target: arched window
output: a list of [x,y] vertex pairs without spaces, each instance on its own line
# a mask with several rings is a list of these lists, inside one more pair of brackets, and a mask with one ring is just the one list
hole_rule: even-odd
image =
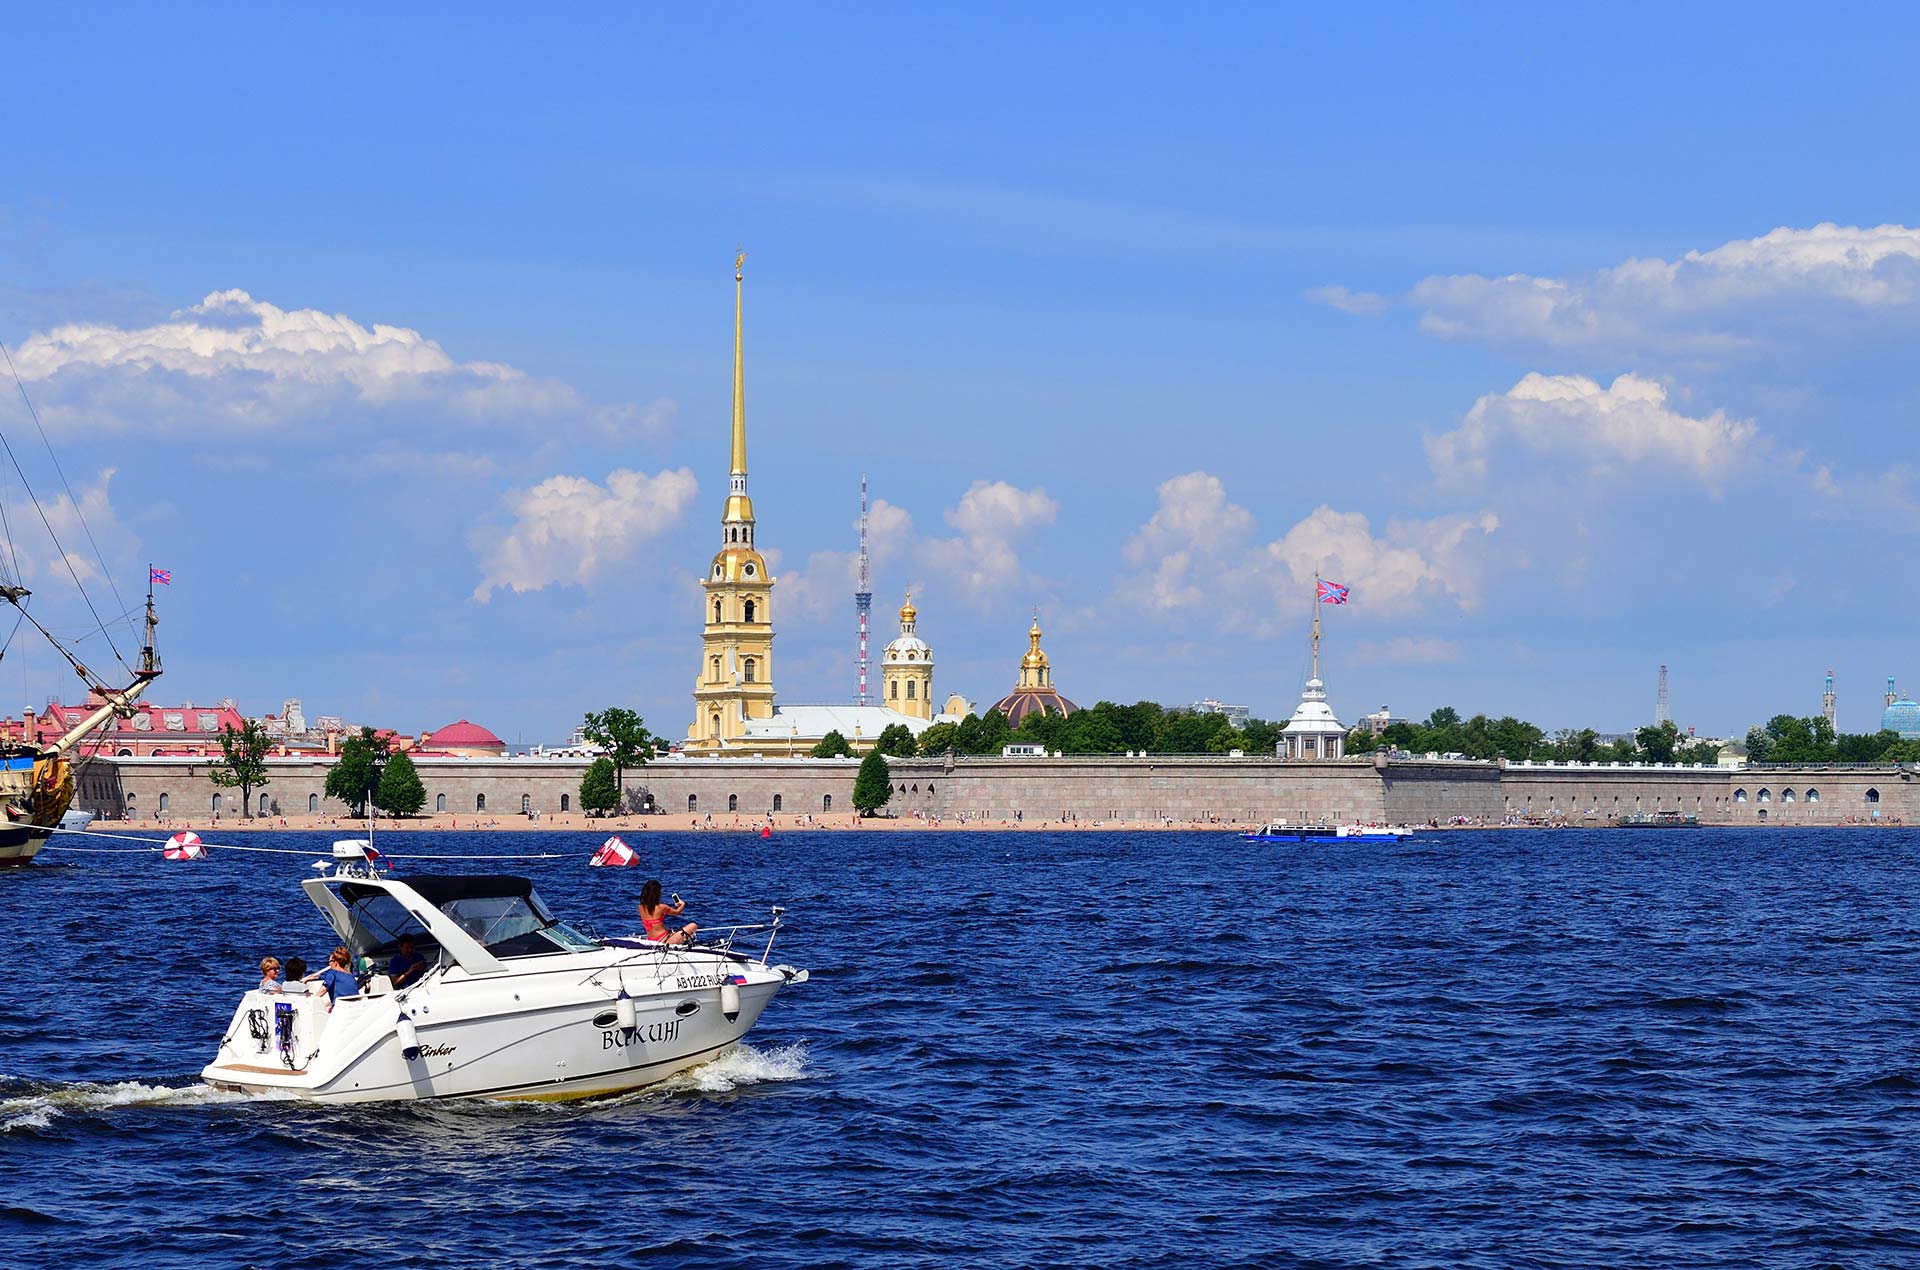
[[133,757],[133,751],[129,748],[121,748],[117,753],[117,757]]
[[716,712],[710,715],[710,736],[716,738],[720,735],[721,722],[719,713]]
[[1746,803],[1748,796],[1743,787],[1734,791],[1733,801],[1736,803]]
[[521,801],[521,812],[524,816],[532,811],[532,804],[530,794],[523,794]]
[[1819,800],[1819,791],[1815,788],[1808,788],[1805,793],[1805,801],[1809,803],[1817,803]]
[[822,800],[822,808],[823,812],[830,812],[832,808],[832,798],[831,794],[824,794]]
[[1790,787],[1781,791],[1781,801],[1784,803],[1792,803],[1797,800],[1794,792]]
[[753,623],[755,620],[756,608],[756,602],[750,599],[745,601],[743,610],[744,616],[743,620],[747,623]]
[[560,795],[559,804],[559,810],[563,813],[570,811],[570,795],[564,793]]
[[687,797],[687,810],[690,812],[697,812],[698,807],[696,794],[689,794]]
[[212,797],[211,810],[217,814],[222,810],[222,796],[216,792]]
[[[170,797],[168,793],[163,793],[159,796],[158,809],[160,814],[164,815],[168,814],[170,807]],[[133,795],[129,794],[128,799],[130,807],[133,801]]]
[[717,597],[713,604],[713,621],[718,624],[722,619],[722,603]]
[[1767,820],[1768,813],[1765,808],[1760,808],[1757,812],[1757,818],[1762,821]]
[[728,797],[728,804],[727,808],[729,812],[738,811],[738,796],[731,793]]
[[729,541],[735,543],[739,542],[739,529],[736,527],[729,530]]
[[316,813],[319,809],[319,795],[311,792],[308,799],[308,813]]
[[447,808],[447,797],[445,793],[441,793],[436,796],[435,807],[436,812],[445,812]]
[[783,800],[781,794],[775,794],[772,798],[772,811],[779,812],[783,810]]
[[1880,796],[1879,791],[1875,788],[1870,788],[1865,792],[1864,801],[1868,804],[1878,804],[1880,800]]
[[477,793],[475,800],[475,808],[476,812],[484,812],[486,809],[486,795],[483,793]]
[[269,796],[263,792],[259,797],[258,810],[258,814],[264,816],[269,814],[270,803]]
[[910,680],[907,683],[907,689],[906,696],[908,700],[916,700],[916,681]]
[[891,699],[899,699],[899,682],[896,680],[890,683],[890,691],[889,695]]
[[910,787],[910,792],[914,794],[919,794],[917,783]]
[[755,683],[757,666],[755,658],[750,657],[743,659],[743,678],[746,683]]
[[[136,805],[137,797],[134,792],[130,791],[126,795],[126,804],[130,810]],[[162,810],[165,810],[165,804],[166,794],[161,796],[162,802]]]
[[1763,803],[1768,803],[1772,801],[1771,794],[1769,790],[1762,788],[1757,793],[1756,797],[1758,802]]
[[721,664],[721,658],[718,656],[713,656],[710,660],[710,679],[715,682],[720,681],[722,675]]

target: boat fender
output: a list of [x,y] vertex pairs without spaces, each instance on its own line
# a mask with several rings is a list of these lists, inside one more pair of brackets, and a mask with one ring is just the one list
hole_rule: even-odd
[[740,992],[737,984],[729,980],[720,986],[720,1002],[722,1014],[729,1023],[736,1022],[741,1009]]
[[627,995],[623,989],[615,1003],[617,1023],[623,1033],[630,1034],[637,1029],[637,1012],[632,998]]
[[410,1062],[419,1058],[421,1052],[415,1023],[409,1014],[403,1011],[399,1014],[396,1024],[396,1035],[401,1045],[403,1059]]

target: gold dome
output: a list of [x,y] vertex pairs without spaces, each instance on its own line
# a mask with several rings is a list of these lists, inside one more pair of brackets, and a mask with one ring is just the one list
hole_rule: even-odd
[[911,602],[909,591],[905,601],[899,611],[899,617],[903,628],[911,629],[917,617],[917,611]]
[[1047,655],[1041,650],[1040,643],[1042,633],[1036,616],[1029,631],[1030,649],[1021,660],[1022,670],[1046,667],[1049,663]]

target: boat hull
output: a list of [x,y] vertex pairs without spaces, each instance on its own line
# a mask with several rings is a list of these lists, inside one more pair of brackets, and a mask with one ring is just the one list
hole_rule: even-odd
[[0,868],[22,866],[30,863],[44,845],[53,831],[49,828],[36,825],[16,825],[0,826]]
[[[462,1097],[555,1100],[601,1096],[645,1087],[710,1059],[745,1036],[786,979],[780,971],[714,958],[649,957],[646,965],[583,972],[578,968],[472,979],[456,970],[408,991],[341,999],[330,1011],[325,996],[250,991],[243,1000],[218,1056],[201,1074],[216,1087],[336,1103]],[[721,984],[739,975],[737,1009],[728,1018]],[[632,1004],[631,1028],[618,1022],[622,992]],[[401,1020],[410,1019],[416,1053],[408,1055]]]

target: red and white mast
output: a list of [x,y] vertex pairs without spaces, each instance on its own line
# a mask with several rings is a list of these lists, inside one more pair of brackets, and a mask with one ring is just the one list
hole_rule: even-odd
[[867,478],[862,474],[859,528],[859,559],[857,589],[854,597],[858,618],[858,703],[863,706],[869,704],[869,627],[872,596],[869,563]]

